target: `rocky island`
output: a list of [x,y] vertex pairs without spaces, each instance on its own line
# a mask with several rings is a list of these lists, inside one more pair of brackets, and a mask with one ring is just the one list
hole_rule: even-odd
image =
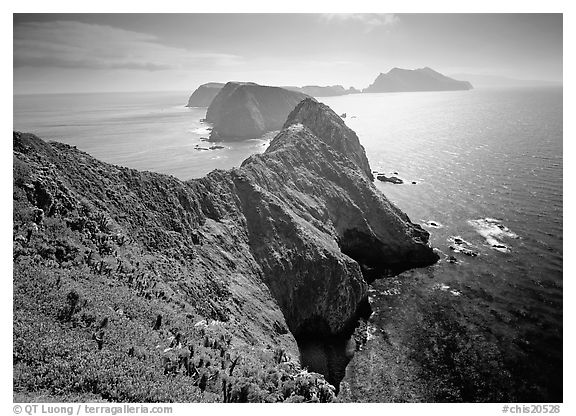
[[207,110],[206,120],[214,125],[210,135],[210,140],[240,140],[260,137],[266,132],[278,130],[282,127],[288,115],[298,104],[308,96],[299,92],[287,90],[279,87],[263,86],[253,83],[228,82],[215,97]]
[[[290,86],[282,86],[281,88],[292,91],[300,92],[312,97],[324,97],[337,96],[356,93],[360,93],[361,92],[353,87],[346,89],[342,85],[324,86],[317,86],[311,85],[302,87]],[[224,86],[224,83],[219,83],[213,82],[200,85],[189,98],[187,105],[187,107],[208,107],[216,96]]]
[[[33,135],[13,132],[14,397],[27,402],[40,395],[60,401],[123,401],[128,402],[189,401],[333,401],[350,355],[349,346],[359,318],[369,314],[368,281],[437,262],[438,257],[428,244],[429,233],[412,221],[376,189],[366,155],[355,133],[328,107],[309,98],[298,102],[265,153],[248,158],[239,169],[213,171],[205,177],[184,182],[170,176],[105,164],[74,147],[60,143],[47,143]],[[221,92],[254,95],[254,106],[271,92],[267,87],[228,84]],[[289,94],[284,105],[300,97]]]
[[219,92],[225,84],[212,82],[201,85],[195,90],[189,98],[187,105],[187,107],[208,107],[214,98]]
[[373,83],[361,92],[366,93],[391,92],[436,91],[463,90],[469,90],[473,88],[469,82],[465,81],[460,81],[447,77],[440,73],[428,67],[412,70],[393,68],[387,74],[380,73]]
[[349,94],[360,93],[361,92],[353,87],[346,89],[341,85],[325,86],[320,86],[310,85],[301,87],[291,86],[281,87],[289,90],[298,91],[313,97],[327,97],[345,95]]

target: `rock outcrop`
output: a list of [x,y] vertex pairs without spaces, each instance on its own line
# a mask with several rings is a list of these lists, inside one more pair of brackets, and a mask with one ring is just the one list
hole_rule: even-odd
[[284,126],[286,128],[297,123],[308,127],[317,137],[321,137],[323,141],[355,163],[369,180],[373,180],[372,172],[364,148],[361,144],[355,132],[346,126],[342,118],[338,116],[326,104],[318,103],[311,99],[306,99],[300,103],[294,111],[289,116]]
[[376,176],[378,180],[383,182],[387,182],[395,184],[402,184],[405,182],[404,181],[396,176],[387,176],[383,174],[380,174]]
[[187,105],[187,107],[208,107],[211,103],[214,98],[219,92],[225,84],[223,83],[207,83],[199,86],[192,94],[189,98]]
[[211,140],[240,140],[260,137],[267,132],[280,129],[291,111],[295,108],[297,104],[308,96],[299,92],[291,91],[277,87],[263,86],[253,83],[228,82],[215,97],[207,110],[206,120],[214,125],[210,136]]
[[[81,263],[82,253],[98,253],[89,261],[110,264],[111,270],[122,270],[120,264],[134,264],[134,258],[145,258],[154,270],[154,290],[161,290],[182,307],[181,312],[227,322],[237,336],[255,345],[274,345],[294,355],[294,337],[299,344],[310,345],[310,339],[341,340],[351,335],[357,320],[367,310],[367,281],[433,263],[439,259],[428,244],[429,234],[391,203],[374,186],[368,161],[356,136],[331,109],[308,98],[297,105],[265,153],[249,157],[239,168],[228,171],[217,170],[200,179],[183,182],[169,176],[119,167],[100,162],[73,147],[59,143],[46,143],[32,135],[14,133],[14,253],[16,271],[32,257],[57,273]],[[343,375],[341,361],[337,371],[332,365],[339,356],[336,348],[331,362],[319,366],[330,382],[337,385]],[[41,247],[52,244],[60,244],[64,234],[70,241],[64,254]],[[32,247],[34,233],[41,233],[42,244],[36,249]],[[29,236],[25,233],[30,224],[37,224]],[[117,285],[123,286],[124,276],[118,275]]]
[[387,73],[380,73],[373,84],[363,90],[364,93],[393,92],[428,91],[467,90],[474,88],[468,81],[459,81],[445,76],[437,72],[430,68],[426,67],[413,70],[394,68]]

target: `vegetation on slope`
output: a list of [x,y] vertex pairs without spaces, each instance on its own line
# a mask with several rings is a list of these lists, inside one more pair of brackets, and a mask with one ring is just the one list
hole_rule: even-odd
[[[204,269],[191,273],[185,254],[190,248],[177,238],[170,242],[170,233],[162,233],[154,220],[171,221],[176,215],[167,215],[174,206],[166,205],[161,218],[153,219],[145,206],[133,204],[133,214],[126,220],[111,215],[137,187],[119,193],[120,181],[111,179],[120,172],[127,176],[141,174],[104,164],[86,156],[80,167],[76,156],[83,154],[65,145],[46,144],[31,136],[15,133],[14,140],[14,289],[14,399],[22,401],[92,401],[165,402],[216,401],[235,402],[258,401],[334,401],[334,388],[320,375],[300,370],[290,343],[282,338],[290,337],[283,321],[275,320],[272,335],[249,323],[240,310],[229,303],[242,302],[242,296],[233,296],[226,284],[214,275],[201,279]],[[150,191],[149,185],[166,187],[177,182],[169,177],[144,173],[138,182],[141,192]],[[95,187],[104,181],[107,187],[84,192],[86,196],[100,195],[100,200],[80,197],[72,188]],[[72,186],[61,173],[65,164],[68,177],[74,177],[74,166],[83,172]],[[147,201],[149,207],[160,202],[151,192]],[[68,151],[78,153],[70,160],[63,161]],[[89,174],[101,175],[90,184]],[[181,285],[188,273],[194,278]],[[198,220],[189,216],[189,223]]]

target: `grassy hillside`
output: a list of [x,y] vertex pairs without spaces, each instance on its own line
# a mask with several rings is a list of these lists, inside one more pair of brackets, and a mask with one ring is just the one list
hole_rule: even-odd
[[167,176],[138,172],[105,164],[63,144],[47,144],[32,136],[14,133],[14,334],[14,399],[18,401],[125,401],[129,402],[252,401],[332,401],[334,388],[325,382],[321,375],[302,372],[296,359],[297,349],[274,302],[262,283],[248,282],[244,288],[252,297],[253,305],[243,305],[247,297],[231,286],[222,269],[239,265],[217,265],[225,259],[215,254],[200,256],[204,239],[226,237],[221,235],[188,237],[171,230],[170,224],[197,229],[203,217],[192,210],[180,213],[174,200],[179,198],[185,205],[192,194],[181,182]]

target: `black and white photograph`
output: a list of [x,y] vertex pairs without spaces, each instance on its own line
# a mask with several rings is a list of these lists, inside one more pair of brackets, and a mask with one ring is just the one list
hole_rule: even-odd
[[[5,162],[12,175],[12,226],[12,362],[12,411],[31,415],[32,404],[45,402],[42,414],[66,412],[66,404],[85,403],[72,414],[103,413],[109,404],[235,403],[497,403],[494,413],[561,413],[564,396],[563,321],[563,13],[306,13],[217,12],[147,13],[13,13],[13,104],[12,161]],[[539,403],[528,411],[516,403]]]

